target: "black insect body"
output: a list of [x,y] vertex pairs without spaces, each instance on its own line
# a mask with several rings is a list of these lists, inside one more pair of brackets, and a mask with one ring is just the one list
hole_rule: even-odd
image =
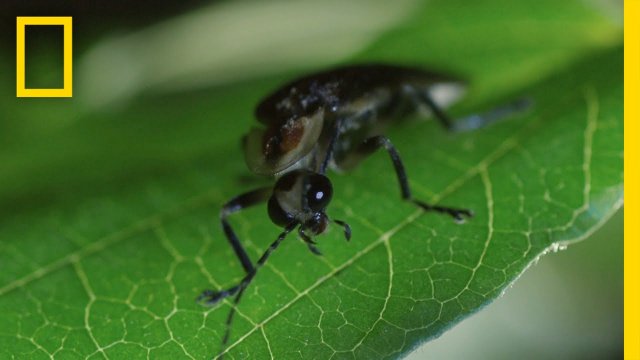
[[[434,205],[414,199],[411,194],[405,170],[399,154],[390,140],[383,135],[388,126],[418,111],[431,113],[447,130],[464,130],[478,127],[505,115],[514,109],[504,108],[482,116],[473,116],[452,122],[442,109],[463,96],[465,86],[461,81],[449,76],[408,67],[385,65],[360,65],[340,68],[303,77],[280,88],[261,102],[257,107],[255,115],[262,126],[253,128],[243,140],[244,153],[248,167],[257,174],[276,176],[277,180],[274,188],[260,188],[237,196],[223,206],[220,216],[224,232],[247,274],[239,284],[222,291],[206,290],[198,299],[206,305],[212,305],[229,296],[235,295],[234,306],[227,319],[227,329],[222,343],[226,344],[237,304],[258,270],[289,233],[295,230],[313,253],[320,255],[313,237],[323,233],[332,221],[342,227],[347,241],[351,236],[351,229],[347,223],[329,217],[326,213],[333,191],[331,182],[325,174],[327,169],[348,170],[364,157],[383,147],[390,156],[400,187],[402,199],[409,201],[425,210],[447,214],[459,222],[472,215],[471,210]],[[266,201],[270,220],[285,229],[254,265],[226,219],[233,213]]]

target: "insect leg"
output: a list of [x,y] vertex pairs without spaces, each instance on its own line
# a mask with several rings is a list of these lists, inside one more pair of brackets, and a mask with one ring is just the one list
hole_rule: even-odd
[[[243,296],[244,292],[255,276],[258,269],[264,265],[270,255],[280,244],[286,237],[298,224],[294,222],[288,225],[273,243],[267,249],[259,259],[255,267],[252,272],[248,273],[238,286],[237,293],[233,301],[233,306],[227,317],[225,334],[222,343],[223,350],[228,341],[232,322],[235,315],[237,306]],[[222,353],[219,358],[222,358]]]
[[340,118],[340,119],[336,120],[332,135],[328,145],[326,154],[320,168],[318,172],[321,174],[325,174],[326,170],[331,159],[333,155],[336,143],[337,140],[340,134],[341,127],[344,119]]
[[454,124],[450,117],[445,113],[441,107],[437,104],[435,102],[429,94],[423,91],[414,91],[420,101],[429,108],[435,117],[441,124],[445,129],[450,131],[454,129]]
[[[250,259],[235,233],[227,220],[228,216],[243,209],[247,208],[267,200],[271,193],[271,188],[266,187],[247,192],[235,197],[227,202],[222,208],[220,214],[220,218],[225,235],[247,274],[255,273],[255,269]],[[205,304],[212,305],[223,299],[236,293],[240,287],[234,286],[228,289],[220,291],[206,290],[198,297],[197,301],[204,301]]]
[[405,200],[410,201],[416,205],[427,211],[433,211],[450,215],[457,221],[460,222],[464,221],[464,217],[470,217],[473,215],[471,211],[466,209],[453,208],[428,204],[419,200],[413,199],[409,186],[405,169],[398,152],[390,140],[384,136],[374,136],[364,141],[364,142],[359,150],[366,153],[371,153],[380,148],[380,147],[384,147],[390,155],[399,183],[402,197]]
[[533,101],[529,98],[524,97],[495,108],[482,114],[474,114],[456,120],[453,126],[452,130],[458,132],[471,131],[501,120],[509,116],[526,110],[533,105]]
[[271,187],[264,187],[247,192],[235,197],[227,202],[223,207],[220,213],[220,218],[224,232],[228,240],[246,272],[250,273],[255,270],[247,254],[227,220],[228,216],[241,210],[258,204],[267,200],[271,194]]
[[325,156],[320,168],[318,172],[321,174],[325,174],[328,165],[334,154],[337,140],[341,133],[344,121],[362,121],[370,118],[377,115],[374,109],[368,109],[359,113],[351,115],[347,117],[342,117],[336,120],[331,138],[329,142]]
[[473,130],[480,128],[501,120],[513,114],[524,111],[532,105],[533,101],[529,98],[524,97],[503,105],[481,114],[473,114],[465,117],[452,120],[427,92],[411,89],[409,91],[413,99],[427,106],[436,118],[448,131],[457,132],[461,132]]

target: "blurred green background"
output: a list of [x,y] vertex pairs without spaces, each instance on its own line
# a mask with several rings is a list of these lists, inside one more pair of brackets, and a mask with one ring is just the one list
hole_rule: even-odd
[[[400,61],[413,61],[464,72],[475,72],[483,66],[484,52],[500,52],[504,45],[497,41],[494,48],[475,48],[470,38],[469,57],[450,59],[446,52],[447,34],[432,34],[431,50],[416,49],[415,58],[410,55],[415,43],[403,42],[403,36],[433,23],[416,21],[416,14],[428,14],[430,22],[450,23],[452,33],[465,24],[463,1],[449,13],[430,14],[429,3],[411,0],[398,1],[252,2],[209,1],[155,2],[107,1],[103,2],[41,1],[2,1],[0,11],[3,31],[0,40],[0,214],[7,223],[22,216],[35,216],[68,207],[100,194],[108,195],[113,188],[130,188],[198,166],[210,166],[210,154],[223,149],[238,149],[237,127],[250,127],[254,103],[282,79],[312,69],[355,59],[394,61],[394,49],[376,50],[376,44],[396,43]],[[543,258],[523,275],[502,298],[434,341],[417,350],[410,358],[460,359],[467,358],[506,359],[523,358],[594,359],[622,358],[622,214],[618,214],[590,239]],[[74,97],[70,99],[15,99],[15,17],[19,15],[65,15],[74,17]],[[545,54],[544,61],[535,58],[537,43],[524,38],[509,39],[523,48],[521,55],[509,53],[502,59],[506,67],[515,60],[532,55],[521,69],[478,75],[470,93],[481,97],[466,100],[466,107],[473,107],[502,76],[514,76],[513,89],[551,70],[549,64],[560,68],[579,58],[588,49],[608,46],[620,35],[622,1],[583,0],[583,13],[562,13],[563,5],[555,3],[561,15],[549,25],[565,32],[562,21],[601,16],[609,23],[598,29],[575,26],[570,29],[580,41],[556,44],[558,51]],[[27,84],[44,88],[61,82],[61,30],[32,29],[27,32]],[[242,163],[230,181],[254,184]],[[495,18],[510,17],[510,1],[492,1],[491,5],[502,11]],[[530,33],[537,42],[535,20],[522,23],[517,36]],[[534,0],[530,2],[531,18],[546,16]],[[207,113],[213,108],[231,117],[212,121]],[[268,30],[257,36],[247,28],[266,25]],[[238,99],[233,103],[218,100],[220,94]],[[513,31],[496,27],[494,33]]]

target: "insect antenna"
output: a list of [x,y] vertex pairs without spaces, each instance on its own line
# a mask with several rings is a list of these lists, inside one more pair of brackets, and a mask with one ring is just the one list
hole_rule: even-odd
[[273,243],[265,251],[259,259],[253,271],[245,276],[245,277],[238,286],[239,289],[233,300],[231,309],[227,317],[225,333],[222,342],[222,350],[217,359],[222,359],[226,350],[226,346],[230,336],[231,325],[237,311],[237,307],[242,297],[244,292],[255,276],[257,272],[257,270],[263,266],[271,254],[280,244],[286,237],[299,223],[294,222],[289,224]]
[[341,220],[332,219],[333,222],[343,227],[344,231],[345,238],[348,242],[351,238],[351,227],[345,222]]

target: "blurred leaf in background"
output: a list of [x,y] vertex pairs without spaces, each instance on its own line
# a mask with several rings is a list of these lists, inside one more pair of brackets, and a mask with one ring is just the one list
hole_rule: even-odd
[[[607,11],[617,3],[586,1],[407,1],[395,2],[237,2],[130,5],[115,1],[113,11],[64,3],[56,6],[34,3],[33,11],[15,2],[4,3],[3,22],[12,30],[16,15],[73,15],[76,73],[73,99],[15,99],[14,49],[9,36],[3,40],[0,64],[11,71],[0,72],[0,267],[0,357],[59,358],[208,358],[218,353],[228,304],[210,310],[193,302],[202,289],[226,287],[238,281],[243,273],[214,219],[224,200],[268,180],[248,176],[238,140],[253,123],[253,105],[277,85],[309,70],[344,62],[385,61],[459,73],[472,84],[466,101],[451,111],[454,116],[480,111],[524,95],[534,98],[536,105],[530,112],[474,133],[445,136],[434,122],[413,122],[388,134],[401,151],[418,198],[473,208],[477,216],[463,226],[433,214],[425,214],[400,201],[390,164],[384,154],[375,154],[350,175],[332,175],[336,193],[330,214],[350,221],[355,236],[347,245],[336,230],[318,239],[325,257],[314,257],[295,239],[288,240],[259,275],[241,304],[231,340],[230,358],[397,358],[491,302],[541,254],[586,237],[610,218],[622,202],[622,28]],[[254,260],[278,233],[261,207],[234,217],[233,222]],[[32,77],[46,79],[50,70],[45,50]]]

